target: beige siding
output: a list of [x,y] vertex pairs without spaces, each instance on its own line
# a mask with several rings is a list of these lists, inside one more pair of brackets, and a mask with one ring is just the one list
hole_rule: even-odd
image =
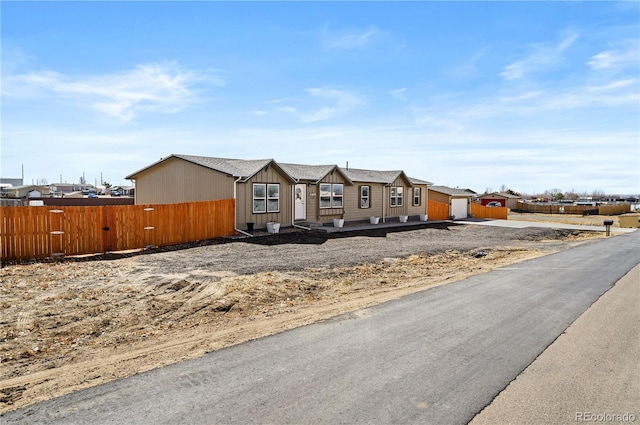
[[221,173],[178,158],[172,158],[137,175],[135,181],[135,204],[167,204],[233,198],[233,178]]
[[[409,210],[408,206],[411,202],[411,197],[406,196],[409,194],[409,187],[406,181],[399,176],[389,187],[385,188],[386,199],[385,202],[385,217],[397,217],[401,215],[409,215]],[[402,206],[391,206],[390,187],[403,187],[403,195]]]
[[[353,186],[345,187],[345,220],[349,221],[368,220],[370,216],[382,217],[383,211],[383,189],[387,194],[389,189],[383,188],[383,184],[377,183],[371,183],[357,182]],[[360,208],[360,190],[361,186],[370,186],[370,197],[369,208]],[[384,204],[388,203],[388,200],[384,200]]]
[[[417,215],[423,214],[427,214],[428,203],[427,200],[427,185],[414,185],[414,187],[408,188],[410,195],[408,198],[408,215],[412,216]],[[413,191],[415,187],[420,188],[420,201],[418,205],[414,205]]]
[[450,196],[446,194],[438,192],[433,191],[429,191],[429,199],[430,199],[437,202],[449,204],[450,202]]
[[[271,221],[281,223],[281,226],[288,226],[292,224],[293,192],[293,185],[288,181],[272,166],[268,166],[257,174],[247,182],[237,184],[237,222],[238,228],[242,229],[246,228],[246,223],[251,222],[255,223],[254,228],[259,229],[266,228],[266,223]],[[276,183],[280,185],[280,211],[276,213],[253,213],[253,183]]]
[[[326,176],[317,184],[309,184],[307,187],[307,220],[316,222],[329,221],[335,218],[343,218],[348,219],[346,216],[348,208],[347,199],[347,193],[352,187],[348,186],[341,174],[335,170]],[[343,208],[320,208],[320,183],[339,183],[344,185],[343,198]]]

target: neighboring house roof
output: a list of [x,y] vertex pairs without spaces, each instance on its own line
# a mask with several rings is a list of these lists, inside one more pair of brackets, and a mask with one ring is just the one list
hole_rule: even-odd
[[453,196],[467,196],[471,197],[476,195],[476,193],[468,189],[453,188],[445,186],[429,186],[429,190],[448,195]]
[[495,193],[481,195],[480,198],[487,198],[498,197],[515,199],[519,199],[522,197],[515,195],[514,195],[507,193],[503,193],[493,192]]
[[21,178],[0,178],[0,184],[4,184],[3,185],[7,184],[11,186],[22,186],[23,184],[23,179]]
[[316,183],[335,170],[344,177],[348,184],[352,184],[351,179],[336,165],[306,165],[300,164],[278,163],[286,172],[297,180],[309,180]]
[[172,158],[177,158],[197,164],[228,175],[234,177],[244,180],[248,180],[267,166],[272,165],[279,170],[285,176],[293,182],[296,180],[288,173],[273,159],[246,160],[186,155],[177,154],[173,154],[126,177],[126,179],[135,179],[135,176],[146,170]]
[[20,186],[16,186],[9,188],[12,190],[38,190],[47,191],[50,189],[46,186],[36,185],[22,185]]
[[355,182],[364,182],[390,184],[393,183],[397,178],[402,177],[411,184],[413,184],[412,180],[406,176],[403,170],[383,171],[347,168],[341,168],[345,175],[351,180]]
[[7,193],[11,197],[20,197],[22,193],[27,194],[33,191],[37,191],[44,195],[50,194],[49,188],[45,186],[33,185],[22,185],[18,186],[5,188],[4,187],[3,192]]

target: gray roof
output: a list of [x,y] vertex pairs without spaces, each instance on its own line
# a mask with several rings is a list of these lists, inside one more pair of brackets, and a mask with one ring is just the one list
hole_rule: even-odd
[[477,194],[469,189],[463,189],[453,188],[445,186],[430,186],[429,189],[436,192],[443,193],[448,195],[467,196],[473,196]]
[[355,182],[361,182],[382,183],[387,184],[391,183],[405,173],[401,170],[383,171],[347,168],[341,168],[345,175]]
[[337,165],[305,165],[301,164],[279,163],[280,166],[289,174],[299,180],[310,180],[316,182],[320,180],[337,168]]
[[247,160],[198,156],[177,154],[173,154],[132,174],[125,178],[130,179],[134,178],[137,174],[173,157],[181,159],[221,172],[230,176],[247,180],[265,168],[267,165],[272,164],[293,181],[295,180],[291,175],[284,170],[277,162],[272,159]]
[[423,180],[411,177],[409,177],[409,181],[410,180],[412,184],[422,185],[426,185],[430,186],[434,184],[433,183],[428,181]]
[[222,158],[198,156],[175,154],[172,156],[186,160],[229,175],[235,177],[247,178],[253,176],[269,164],[274,159],[267,159],[249,160]]
[[501,192],[492,192],[494,193],[480,195],[481,198],[485,198],[498,196],[499,197],[515,199],[520,199],[521,197],[517,195],[513,195],[509,193]]
[[348,184],[352,184],[354,181],[361,182],[390,184],[399,177],[403,177],[411,184],[433,184],[426,181],[414,178],[410,178],[401,170],[383,171],[347,168],[343,168],[336,165],[310,165],[283,163],[279,163],[272,159],[247,160],[187,155],[179,154],[173,154],[125,177],[134,180],[136,175],[154,166],[171,158],[177,158],[218,171],[233,177],[240,178],[246,181],[270,164],[277,168],[292,181],[305,180],[316,182],[320,181],[328,174],[336,170],[343,176]]

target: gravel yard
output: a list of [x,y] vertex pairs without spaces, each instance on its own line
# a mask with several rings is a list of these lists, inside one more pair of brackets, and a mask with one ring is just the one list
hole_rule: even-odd
[[112,255],[107,259],[86,258],[56,262],[5,266],[0,271],[0,306],[3,315],[0,324],[0,411],[10,410],[69,392],[204,354],[210,351],[366,307],[413,292],[457,280],[498,267],[565,249],[603,237],[602,233],[529,228],[513,229],[445,223],[421,225],[412,229],[382,229],[332,234],[299,230],[248,239],[223,240],[179,250],[157,249],[142,254]]

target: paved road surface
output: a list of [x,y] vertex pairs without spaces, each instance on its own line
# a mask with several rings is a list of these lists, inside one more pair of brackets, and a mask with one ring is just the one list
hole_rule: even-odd
[[341,424],[378,423],[466,424],[545,350],[557,337],[619,279],[640,262],[640,232],[634,232],[515,265],[415,294],[362,311],[215,352],[206,356],[93,388],[9,413],[0,418],[2,423],[57,424],[91,423],[146,424],[286,424]]
[[473,419],[470,425],[488,425],[507,424],[530,425],[561,424],[587,422],[598,423],[640,423],[640,265],[638,265],[605,294],[577,320],[483,411]]

